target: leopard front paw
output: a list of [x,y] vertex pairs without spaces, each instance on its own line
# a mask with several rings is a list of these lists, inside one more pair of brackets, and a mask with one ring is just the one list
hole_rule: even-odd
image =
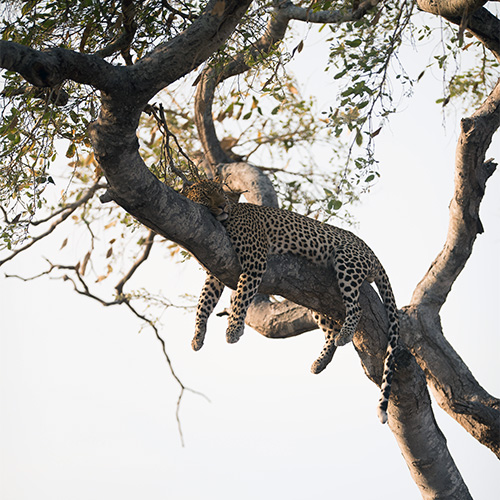
[[354,329],[341,327],[342,328],[338,334],[335,338],[335,345],[338,346],[342,346],[352,341],[355,331]]
[[226,332],[226,339],[228,343],[233,344],[237,342],[243,334],[244,328],[244,326],[229,326]]
[[195,332],[195,335],[192,341],[191,345],[193,350],[196,351],[200,350],[203,345],[206,331],[206,325],[197,325]]
[[314,374],[318,374],[322,372],[326,367],[328,363],[324,363],[326,362],[322,359],[318,359],[312,364],[311,368],[311,372]]

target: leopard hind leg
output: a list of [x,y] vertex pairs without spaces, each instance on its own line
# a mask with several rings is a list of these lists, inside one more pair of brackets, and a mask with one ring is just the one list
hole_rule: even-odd
[[325,335],[325,343],[319,356],[311,367],[311,372],[315,374],[321,373],[328,365],[332,359],[337,347],[335,343],[335,340],[341,329],[340,323],[327,316],[322,315],[316,312],[313,312],[313,318]]
[[346,311],[346,316],[341,329],[335,339],[335,346],[343,346],[352,340],[357,328],[361,314],[361,308],[359,304],[359,297],[361,285],[369,273],[370,264],[358,255],[352,253],[352,249],[341,249],[336,252],[334,263],[336,274],[339,287]]

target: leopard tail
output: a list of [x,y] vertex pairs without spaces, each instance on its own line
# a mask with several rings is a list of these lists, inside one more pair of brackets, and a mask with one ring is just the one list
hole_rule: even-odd
[[398,312],[395,299],[389,279],[383,267],[380,264],[380,270],[375,280],[375,283],[378,289],[387,313],[389,323],[387,348],[384,363],[384,367],[382,379],[380,387],[381,389],[381,394],[378,405],[378,415],[382,424],[387,423],[387,411],[395,365],[395,350],[399,342],[399,321]]

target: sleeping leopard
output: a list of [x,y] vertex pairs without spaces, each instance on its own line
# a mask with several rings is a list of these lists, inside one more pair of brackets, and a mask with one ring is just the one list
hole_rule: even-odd
[[[315,320],[325,335],[325,343],[320,355],[311,368],[312,373],[320,373],[330,362],[337,346],[344,345],[352,340],[361,315],[359,300],[360,287],[364,280],[375,282],[387,312],[389,323],[388,342],[381,385],[381,394],[378,406],[378,417],[383,424],[387,421],[387,410],[394,368],[394,351],[399,341],[399,330],[398,313],[393,292],[387,274],[372,250],[359,238],[350,232],[318,221],[296,213],[272,207],[233,202],[226,194],[219,182],[204,180],[187,187],[183,193],[191,200],[208,208],[218,221],[224,225],[240,263],[242,270],[232,302],[226,334],[228,343],[236,343],[243,333],[247,310],[256,294],[266,269],[268,256],[279,254],[291,254],[303,257],[313,263],[334,268],[346,312],[345,320],[341,326],[333,318],[317,313],[313,314]],[[192,343],[193,350],[199,350],[203,345],[207,322],[222,293],[224,285],[214,276],[208,272],[197,307],[195,333]]]

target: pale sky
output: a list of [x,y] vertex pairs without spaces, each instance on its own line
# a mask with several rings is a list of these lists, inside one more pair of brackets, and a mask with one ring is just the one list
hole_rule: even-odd
[[[0,497],[6,500],[105,500],[117,498],[121,500],[277,499],[302,500],[318,497],[346,499],[421,499],[388,427],[380,425],[376,413],[378,390],[365,376],[351,343],[338,350],[330,366],[319,376],[308,371],[323,345],[319,330],[288,340],[269,340],[248,329],[238,345],[225,344],[225,318],[211,318],[204,348],[195,354],[190,347],[195,313],[170,309],[165,313],[161,332],[176,371],[186,385],[204,393],[212,402],[187,392],[180,413],[186,447],[181,447],[174,413],[179,390],[169,371],[157,340],[147,327],[138,334],[142,324],[122,308],[105,308],[74,293],[68,283],[43,279],[27,284],[3,277],[4,273],[32,274],[44,269],[43,256],[53,256],[68,233],[78,243],[75,228],[61,228],[53,239],[1,269],[2,327],[0,331]],[[399,307],[406,305],[414,288],[444,244],[453,185],[453,163],[459,115],[444,117],[435,100],[441,96],[439,76],[428,74],[415,89],[415,95],[376,140],[382,178],[354,211],[359,224],[355,231],[374,249],[390,276]],[[498,172],[489,181],[480,213],[485,232],[478,236],[471,259],[459,277],[441,314],[445,335],[486,390],[495,395],[500,394],[499,335],[500,176]],[[490,500],[498,490],[498,460],[434,404],[435,415],[474,499]],[[133,286],[163,292],[172,299],[187,292],[198,296],[205,276],[195,260],[173,265],[159,246],[134,279]],[[302,92],[315,92],[326,110],[336,95],[329,94],[318,48],[310,39],[296,62],[304,74]],[[67,247],[57,258],[74,264],[77,249]],[[500,160],[499,134],[487,155]],[[226,294],[218,310],[228,305]]]

